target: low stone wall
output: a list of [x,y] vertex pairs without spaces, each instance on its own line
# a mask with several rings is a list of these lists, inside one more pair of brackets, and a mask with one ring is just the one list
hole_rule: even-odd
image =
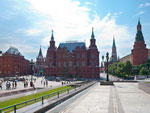
[[112,81],[102,81],[101,80],[100,85],[114,85]]
[[135,80],[142,80],[148,78],[150,78],[150,75],[135,75]]
[[16,94],[23,93],[30,91],[33,91],[35,89],[33,88],[28,88],[26,89],[14,90],[15,91],[11,90],[7,92],[1,93],[0,92],[0,97],[3,97],[6,96],[4,97]]
[[143,91],[149,94],[150,94],[150,83],[144,82],[138,82],[138,88]]

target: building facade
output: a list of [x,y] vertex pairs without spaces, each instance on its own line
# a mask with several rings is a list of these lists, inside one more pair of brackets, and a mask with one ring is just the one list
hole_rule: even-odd
[[24,58],[18,50],[17,48],[11,47],[5,52],[5,53],[0,56],[0,75],[1,77],[10,76],[17,76],[29,74],[30,69],[30,65],[29,61]]
[[99,52],[96,45],[96,40],[95,38],[93,29],[92,28],[92,33],[90,41],[90,45],[89,48],[87,48],[85,43],[83,42],[73,42],[60,43],[57,49],[56,45],[55,47],[55,42],[54,38],[53,31],[52,32],[49,49],[48,48],[45,60],[44,74],[47,76],[54,77],[74,78],[90,78],[94,79],[99,78]]

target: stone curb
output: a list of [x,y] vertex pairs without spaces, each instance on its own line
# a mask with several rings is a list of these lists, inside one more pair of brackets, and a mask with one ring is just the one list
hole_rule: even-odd
[[27,88],[29,89],[24,89],[12,91],[8,92],[0,93],[0,97],[3,97],[12,95],[26,92],[31,91],[35,90],[33,89],[35,88]]

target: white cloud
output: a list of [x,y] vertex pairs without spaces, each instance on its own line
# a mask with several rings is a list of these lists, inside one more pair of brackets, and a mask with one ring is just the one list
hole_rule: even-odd
[[[94,20],[91,19],[89,15],[90,15],[91,11],[89,8],[80,5],[80,2],[76,1],[68,0],[52,0],[54,1],[46,0],[28,0],[31,4],[30,9],[35,12],[40,14],[42,16],[46,17],[47,19],[41,21],[36,24],[41,25],[46,29],[53,29],[54,31],[54,35],[57,47],[60,42],[63,42],[69,40],[77,40],[82,41],[86,40],[87,47],[88,45],[89,47],[91,32],[91,28],[94,27],[95,34],[96,38],[96,42],[99,49],[101,53],[102,54],[106,53],[106,50],[110,52],[112,44],[113,34],[115,35],[116,40],[116,44],[119,49],[118,48],[118,53],[121,56],[125,55],[127,50],[129,53],[132,48],[133,43],[132,42],[134,39],[132,33],[130,33],[127,26],[116,25],[116,21],[117,15],[119,15],[123,13],[121,11],[116,13],[112,15],[109,12],[104,18],[100,18],[100,16],[95,13],[93,14],[94,16]],[[45,36],[42,41],[41,44],[42,46],[46,46],[46,48],[49,44],[50,39],[51,35],[51,32],[49,32],[49,35]],[[121,48],[126,48],[126,51],[121,51]],[[131,46],[127,45],[126,42],[130,42],[128,44],[132,45]]]
[[29,29],[24,32],[28,34],[26,35],[31,35],[31,36],[35,35],[39,35],[42,31],[38,29]]
[[139,8],[142,8],[144,5],[142,2],[139,6]]
[[141,11],[137,13],[136,16],[139,16],[145,13],[145,11]]
[[93,4],[90,2],[85,2],[86,6],[87,5]]
[[149,7],[150,5],[150,3],[145,3],[145,7]]
[[139,8],[148,7],[150,7],[150,3],[148,2],[146,3],[141,3],[139,6]]
[[114,16],[117,16],[122,14],[124,12],[121,11],[119,12],[114,13]]

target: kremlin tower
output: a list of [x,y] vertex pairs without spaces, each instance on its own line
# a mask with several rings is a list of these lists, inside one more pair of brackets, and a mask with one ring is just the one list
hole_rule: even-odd
[[137,31],[134,44],[132,52],[132,55],[133,65],[137,65],[144,64],[148,59],[148,48],[147,50],[143,35],[142,31],[142,27],[140,21],[141,20],[138,20]]

